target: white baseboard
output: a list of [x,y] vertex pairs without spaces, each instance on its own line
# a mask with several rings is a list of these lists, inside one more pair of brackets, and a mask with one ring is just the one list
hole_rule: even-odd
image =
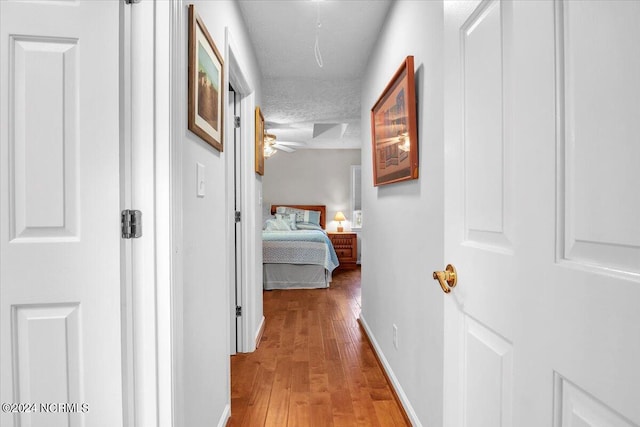
[[226,404],[225,407],[218,424],[218,427],[225,427],[231,415],[231,411],[230,404]]
[[373,347],[393,387],[413,426],[418,427],[422,427],[422,425],[417,416],[417,415],[403,389],[375,338],[364,317],[360,313],[360,323],[364,329]]
[[255,340],[254,341],[255,345],[255,349],[257,349],[260,343],[262,336],[264,332],[265,324],[265,318],[263,315],[261,321],[255,336]]

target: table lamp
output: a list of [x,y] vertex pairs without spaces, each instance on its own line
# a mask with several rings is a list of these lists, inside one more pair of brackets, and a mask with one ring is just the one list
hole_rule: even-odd
[[341,221],[346,221],[346,217],[344,216],[343,212],[339,211],[335,214],[334,221],[338,221],[339,223],[337,230],[339,232],[343,232],[344,230],[341,223],[343,222]]

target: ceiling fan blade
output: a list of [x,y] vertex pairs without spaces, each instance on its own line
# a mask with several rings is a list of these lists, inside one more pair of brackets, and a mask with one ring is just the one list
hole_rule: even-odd
[[291,153],[291,152],[295,152],[296,150],[287,146],[277,143],[272,146],[275,148],[275,149]]
[[287,123],[281,123],[269,121],[267,121],[269,120],[265,121],[265,129],[289,129],[292,127],[291,124]]
[[306,143],[302,142],[287,141],[283,141],[277,140],[277,144],[289,146],[294,147],[306,147],[307,145]]

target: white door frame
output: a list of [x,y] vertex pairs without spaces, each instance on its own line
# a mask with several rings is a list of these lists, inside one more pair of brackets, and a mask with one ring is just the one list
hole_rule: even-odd
[[[177,204],[174,184],[176,177],[181,177],[181,160],[174,157],[176,150],[173,138],[177,129],[182,129],[175,120],[175,89],[171,83],[171,79],[179,65],[172,55],[180,38],[176,36],[180,27],[178,19],[182,19],[180,3],[153,0],[155,22],[151,22],[155,44],[153,70],[155,78],[153,92],[155,103],[153,121],[155,149],[149,156],[153,161],[153,175],[155,186],[153,194],[155,205],[155,253],[153,269],[155,273],[155,294],[149,304],[155,304],[155,375],[147,379],[148,393],[155,397],[156,406],[147,408],[157,417],[154,425],[161,427],[169,427],[180,424],[176,422],[175,387],[177,380],[174,346],[175,307],[181,307],[175,300],[174,293],[176,278],[181,277],[180,258],[177,254],[178,243],[182,240],[176,240],[176,221],[181,221],[180,211],[181,199]],[[168,24],[170,31],[165,31]]]
[[[123,145],[130,154],[131,163],[123,165],[124,172],[122,200],[123,208],[137,209],[143,211],[143,236],[137,240],[123,241],[123,287],[128,303],[123,314],[125,327],[123,345],[125,373],[125,426],[172,426],[172,421],[171,308],[171,277],[170,273],[171,251],[171,172],[169,138],[170,121],[162,119],[168,114],[170,94],[163,88],[169,87],[169,70],[163,63],[169,61],[169,34],[156,29],[164,28],[169,21],[170,5],[152,0],[124,6],[123,69],[124,74],[122,92],[125,100],[121,118],[124,124]],[[156,40],[155,51],[150,46],[149,40]]]
[[[129,76],[131,83],[131,184],[131,208],[142,211],[143,237],[131,241],[132,269],[131,308],[133,317],[131,321],[133,368],[133,411],[132,426],[157,425],[157,402],[156,373],[157,369],[156,314],[155,298],[157,283],[155,256],[156,232],[155,227],[156,213],[154,200],[157,191],[154,174],[155,162],[154,156],[155,134],[154,128],[155,118],[154,96],[155,88],[150,82],[148,77],[154,70],[154,51],[148,47],[148,40],[154,40],[154,2],[147,1],[130,5],[131,19],[131,33],[130,54],[131,72]],[[153,183],[153,191],[149,191],[149,183]]]
[[[243,316],[237,316],[237,306],[242,306],[242,291],[243,275],[242,262],[243,258],[242,229],[242,221],[234,222],[234,252],[229,254],[233,260],[232,264],[233,268],[232,275],[236,279],[231,281],[229,289],[229,310],[230,332],[229,336],[230,354],[234,355],[241,350]],[[231,89],[234,85],[230,84],[227,99],[229,111],[226,116],[228,120],[227,135],[229,134],[228,155],[233,157],[233,174],[234,178],[233,185],[228,188],[234,188],[234,197],[230,201],[235,212],[242,212],[243,208],[242,199],[242,186],[243,178],[242,173],[244,169],[242,165],[242,136],[240,128],[235,128],[235,117],[244,120],[241,114],[241,94]]]
[[[253,140],[253,116],[254,98],[253,89],[246,79],[244,72],[245,68],[239,61],[239,51],[230,30],[227,26],[225,30],[224,67],[224,74],[226,78],[225,87],[227,91],[230,83],[240,98],[240,144],[244,147],[249,147]],[[227,172],[226,177],[227,223],[227,279],[229,293],[228,302],[230,309],[235,300],[230,290],[235,289],[235,256],[236,252],[235,241],[234,182],[235,169],[232,140],[234,136],[232,132],[225,132],[224,136],[227,155],[226,164]],[[242,259],[239,268],[244,272],[249,272],[249,247],[248,236],[252,235],[247,219],[247,208],[251,205],[247,197],[249,193],[248,188],[249,177],[253,175],[253,170],[248,168],[247,156],[250,150],[242,149],[240,161],[245,168],[238,193],[243,197],[240,204],[246,212],[242,212],[241,230],[241,245]],[[247,275],[242,273],[240,287],[240,305],[243,311],[243,316],[238,323],[237,334],[237,352],[253,351],[254,346],[249,342],[252,335],[249,330],[248,314],[253,307],[249,307]],[[233,114],[227,110],[225,113],[227,129],[234,129]],[[224,106],[228,108],[228,103]]]
[[[123,259],[125,267],[123,274],[123,287],[128,303],[124,309],[123,352],[125,373],[124,390],[125,425],[133,427],[168,427],[181,424],[174,420],[175,373],[173,337],[173,283],[182,276],[179,269],[171,267],[179,264],[175,234],[175,217],[180,213],[179,209],[173,210],[175,193],[173,185],[176,175],[180,177],[180,162],[173,162],[175,153],[171,144],[174,130],[172,116],[175,112],[171,101],[174,97],[170,84],[176,61],[171,61],[174,39],[180,7],[172,2],[147,0],[125,6],[122,17],[125,29],[123,52],[123,86],[121,90],[125,100],[121,118],[124,124],[123,149],[129,150],[131,162],[122,166],[124,170],[122,201],[123,208],[142,210],[143,237],[123,242]],[[170,32],[165,31],[166,25],[170,23]]]
[[[183,44],[186,17],[184,3],[177,1],[167,2],[154,0],[156,23],[155,42],[156,52],[155,72],[156,144],[156,168],[157,244],[156,249],[158,282],[157,295],[157,323],[158,333],[157,364],[158,427],[184,426],[184,392],[182,383],[184,351],[183,338],[183,264],[182,260],[183,228],[182,204],[183,192],[182,168],[183,148],[182,139],[187,125],[183,103],[187,96],[184,85],[173,83],[186,81],[187,75],[182,59],[186,57],[186,48]],[[165,31],[168,23],[169,31]]]
[[[132,53],[132,15],[130,7],[123,2],[120,6],[121,13],[120,70],[122,76],[120,80],[120,188],[120,209],[133,209],[132,198],[132,167],[131,163],[132,141],[132,81],[131,77],[132,71],[131,57]],[[132,426],[135,422],[135,409],[134,348],[132,324],[134,316],[132,304],[126,303],[132,300],[133,279],[132,274],[133,269],[132,240],[121,239],[121,296],[123,309],[122,314],[122,333],[123,421],[123,426]]]

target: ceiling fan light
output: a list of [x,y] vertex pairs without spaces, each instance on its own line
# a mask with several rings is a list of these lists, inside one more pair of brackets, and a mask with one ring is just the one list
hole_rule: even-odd
[[264,151],[264,157],[268,159],[277,153],[277,150],[274,149],[270,147],[266,147]]
[[269,158],[274,155],[277,151],[274,147],[275,142],[276,140],[276,136],[272,134],[265,132],[264,135],[264,143],[263,152],[264,158]]
[[265,144],[271,144],[275,143],[276,137],[274,134],[266,133],[265,131],[264,138]]

